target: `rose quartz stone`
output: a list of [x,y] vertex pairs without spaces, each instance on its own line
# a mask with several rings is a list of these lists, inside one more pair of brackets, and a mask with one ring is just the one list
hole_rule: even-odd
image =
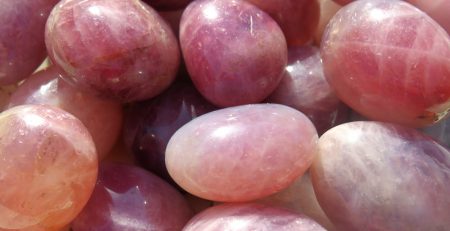
[[292,211],[303,214],[311,218],[317,222],[322,226],[328,231],[336,231],[336,229],[332,223],[322,209],[319,204],[316,197],[312,184],[310,174],[307,172],[302,176],[297,179],[287,188],[279,192],[268,197],[262,198],[256,202],[261,203],[267,204],[273,206],[283,207]]
[[99,98],[81,91],[67,83],[59,77],[64,75],[61,70],[55,67],[51,67],[33,75],[18,87],[18,88],[12,95],[8,104],[8,108],[24,104],[44,104],[58,107],[72,114],[82,121],[94,139],[99,159],[103,159],[113,147],[120,134],[122,125],[122,105],[118,102]]
[[319,23],[320,13],[320,6],[318,0],[246,0],[248,1],[266,12],[279,24],[285,36],[289,46],[294,46],[303,45],[311,41]]
[[185,10],[181,19],[180,32],[180,42],[186,67],[195,86],[204,97],[215,105],[223,107],[262,102],[275,88],[281,79],[287,60],[287,45],[282,31],[275,21],[267,14],[253,5],[243,0],[198,0],[190,4]]
[[281,208],[253,203],[248,203],[246,204],[225,204],[212,207],[195,216],[184,228],[183,231],[238,231],[247,230],[270,231],[324,231],[326,230],[313,220],[303,215],[292,212]]
[[323,72],[323,67],[320,55],[319,49],[312,46],[303,46],[301,47],[289,47],[289,55],[288,64],[282,80],[275,91],[268,97],[268,102],[283,104],[294,108],[304,113],[314,124],[319,134],[323,133],[330,128],[347,120],[349,112],[348,107],[342,103],[336,95],[334,91],[327,82]]
[[159,16],[157,12],[141,1],[131,0],[62,0],[52,12],[46,26],[46,42],[48,53],[53,63],[61,67],[67,74],[68,79],[79,87],[93,92],[99,95],[127,102],[146,99],[157,95],[169,86],[176,76],[179,64],[179,49],[177,41],[168,24]]
[[92,138],[81,122],[69,113],[55,107],[35,105],[27,105],[12,108],[0,114],[0,170],[0,224],[0,230],[43,231],[60,229],[70,223],[81,210],[88,200],[94,187],[97,175],[97,156]]
[[94,191],[86,206],[83,210],[73,222],[72,227],[73,231],[145,231],[149,230],[160,231],[174,231],[181,230],[193,215],[192,211],[183,196],[174,188],[153,174],[135,166],[119,164],[103,163],[100,167],[98,180]]
[[447,32],[448,33],[450,33],[450,17],[449,13],[450,9],[450,0],[435,0],[431,1],[427,0],[408,0],[406,1],[414,5],[426,13],[443,27]]
[[14,84],[31,75],[36,68],[40,65],[45,58],[46,54],[44,39],[45,24],[52,7],[60,0],[0,0],[0,85]]
[[195,195],[209,200],[229,202],[254,200],[270,195],[285,188],[305,172],[311,163],[316,151],[317,133],[313,125],[305,115],[298,111],[286,106],[274,104],[257,104],[232,107],[211,112],[196,118],[179,129],[171,138],[166,148],[166,165],[169,173],[176,182],[187,191]]
[[424,126],[437,122],[447,114],[450,108],[450,37],[438,24],[424,13],[407,3],[401,1],[381,0],[372,1],[357,1],[344,7],[333,17],[328,26],[323,39],[321,49],[325,75],[341,100],[363,115],[374,120],[393,122],[409,126],[418,127]]
[[414,129],[392,124],[379,122],[352,122],[335,127],[322,135],[319,141],[319,154],[315,159],[311,168],[312,182],[318,201],[325,212],[339,230],[354,231],[379,231],[384,230],[407,231],[422,231],[426,230],[443,231],[450,227],[450,183],[450,151]]

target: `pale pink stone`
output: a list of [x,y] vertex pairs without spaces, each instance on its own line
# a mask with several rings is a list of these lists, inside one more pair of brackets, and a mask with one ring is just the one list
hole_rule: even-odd
[[446,231],[450,226],[450,183],[450,151],[414,129],[387,123],[362,121],[344,124],[333,128],[320,137],[319,144],[319,153],[316,157],[311,168],[312,183],[319,202],[324,211],[339,230],[352,231],[383,231],[387,230],[404,231]]
[[433,1],[427,0],[405,0],[408,2],[414,5],[426,13],[443,27],[447,32],[448,33],[450,33],[450,0],[431,0]]
[[166,163],[169,173],[176,182],[187,191],[195,195],[206,199],[218,201],[246,201],[261,198],[282,190],[304,173],[311,163],[316,151],[317,133],[311,121],[302,113],[289,107],[275,104],[258,104],[232,107],[215,111],[196,118],[179,129],[171,138],[166,150]]
[[274,207],[253,203],[246,204],[225,204],[209,208],[196,216],[184,227],[183,231],[248,231],[252,230],[259,231],[326,231],[326,230],[309,217],[286,210],[282,208]]

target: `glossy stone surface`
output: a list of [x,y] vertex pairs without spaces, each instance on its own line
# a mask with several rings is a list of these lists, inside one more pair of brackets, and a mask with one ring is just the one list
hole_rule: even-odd
[[322,209],[319,204],[315,195],[311,180],[310,174],[307,172],[302,176],[297,179],[287,188],[282,191],[270,196],[257,201],[257,202],[267,204],[273,206],[283,207],[295,212],[303,214],[311,218],[317,222],[322,226],[328,231],[336,231],[336,229]]
[[303,45],[310,42],[318,25],[320,16],[320,6],[318,0],[247,0],[269,14],[280,26],[285,36],[289,46],[294,46]]
[[330,128],[336,125],[346,121],[350,110],[339,100],[334,91],[327,82],[323,72],[323,66],[321,60],[319,49],[312,46],[304,46],[302,47],[293,47],[289,48],[289,58],[285,73],[282,80],[275,91],[268,97],[268,102],[283,104],[294,108],[304,113],[314,124],[319,134],[321,134]]
[[154,175],[144,170],[134,166],[108,163],[103,163],[100,167],[98,180],[92,196],[86,206],[72,224],[73,231],[115,231],[174,230],[181,230],[193,215],[187,203],[181,194],[161,179]]
[[175,10],[183,8],[189,4],[192,0],[142,0],[145,2],[155,9],[160,10],[166,11]]
[[195,216],[184,228],[183,231],[218,231],[216,230],[227,231],[255,230],[262,231],[270,231],[274,230],[281,231],[325,231],[325,229],[311,219],[303,215],[297,214],[285,209],[257,204],[247,203],[249,204],[225,204],[212,207]]
[[60,229],[70,223],[81,210],[87,201],[94,187],[97,174],[97,156],[92,138],[81,122],[70,114],[60,109],[54,107],[33,105],[29,105],[12,108],[0,114],[0,166],[1,170],[0,175],[0,230],[42,231]]
[[425,14],[409,4],[401,1],[379,0],[372,1],[357,1],[342,8],[333,18],[328,26],[323,39],[321,50],[324,66],[325,75],[341,100],[360,113],[371,119],[397,123],[415,127],[425,126],[437,122],[446,115],[450,106],[450,37],[440,26]]
[[172,135],[182,126],[193,119],[201,115],[216,109],[198,93],[191,83],[183,82],[178,82],[161,95],[153,99],[135,104],[128,108],[126,115],[126,120],[124,128],[124,135],[127,148],[135,157],[138,163],[142,166],[168,181],[172,180],[167,171],[165,163],[165,152],[167,144]]
[[0,0],[0,85],[4,85],[16,83],[32,74],[35,69],[39,66],[46,56],[44,37],[45,24],[48,16],[52,8],[59,0],[55,0]]
[[215,105],[225,107],[260,102],[264,99],[274,90],[281,79],[284,68],[287,62],[287,47],[284,35],[277,23],[267,14],[251,4],[242,0],[199,0],[190,4],[183,13],[180,28],[180,42],[186,66],[192,80],[199,91],[204,97]]
[[354,231],[364,230],[369,231],[391,230],[402,231],[420,231],[427,230],[442,231],[447,230],[450,226],[449,216],[450,212],[450,186],[447,182],[450,178],[450,151],[414,129],[391,124],[378,122],[352,122],[335,127],[322,135],[319,141],[319,154],[315,159],[311,169],[312,182],[319,202],[324,211],[339,230]]
[[450,0],[435,0],[431,1],[425,0],[407,0],[407,1],[426,13],[437,22],[450,34],[450,17],[449,13],[450,5]]
[[209,200],[230,202],[254,200],[270,195],[283,189],[304,173],[311,163],[316,151],[317,133],[313,125],[305,115],[298,111],[286,106],[274,104],[257,104],[226,108],[208,113],[191,121],[179,129],[171,138],[166,150],[166,165],[171,176],[183,189],[195,195]]
[[92,136],[94,140],[99,157],[99,159],[103,159],[112,148],[120,134],[122,125],[122,107],[120,103],[110,100],[102,99],[79,90],[67,83],[60,77],[64,75],[57,67],[51,67],[33,75],[20,85],[18,89],[11,96],[8,106],[10,108],[18,105],[27,104],[43,104],[58,107],[72,114],[82,121]]
[[78,86],[106,97],[119,99],[125,102],[147,99],[157,95],[167,88],[174,79],[179,65],[179,50],[177,41],[170,27],[156,12],[141,1],[131,0],[94,0],[90,1],[78,0],[62,0],[51,14],[46,27],[46,44],[50,58],[68,74],[68,78]]

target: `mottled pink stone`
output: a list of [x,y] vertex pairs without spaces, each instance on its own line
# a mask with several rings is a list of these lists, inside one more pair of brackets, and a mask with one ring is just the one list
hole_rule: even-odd
[[343,104],[336,95],[334,91],[327,82],[323,72],[323,66],[321,60],[319,49],[312,46],[305,46],[301,47],[293,47],[289,48],[289,55],[288,64],[282,80],[275,91],[269,96],[268,101],[270,102],[282,104],[292,107],[304,113],[314,124],[319,134],[321,134],[330,128],[336,125],[346,121],[349,113],[348,107]]
[[287,47],[284,35],[277,23],[267,14],[258,8],[243,0],[198,0],[190,4],[185,10],[181,19],[180,34],[180,42],[186,66],[192,80],[199,91],[204,97],[215,105],[224,107],[261,102],[275,89],[281,79],[287,60]]
[[414,5],[426,13],[437,22],[450,34],[450,0],[432,0],[434,1],[426,0],[405,0],[408,2]]
[[447,33],[433,20],[425,14],[409,4],[401,1],[381,0],[372,1],[357,1],[342,8],[329,23],[324,36],[321,49],[325,75],[341,100],[360,113],[371,119],[397,123],[415,127],[425,126],[437,122],[447,114],[450,107],[450,39]]
[[166,148],[166,165],[169,173],[176,182],[187,191],[195,195],[209,200],[229,202],[255,200],[277,192],[285,188],[305,172],[311,163],[316,151],[317,133],[313,125],[305,115],[298,111],[286,106],[274,104],[254,104],[227,108],[208,113],[196,118],[179,129],[171,138]]
[[179,65],[179,49],[177,41],[168,24],[151,8],[141,1],[131,0],[62,0],[51,13],[46,28],[46,42],[48,53],[54,64],[58,65],[68,74],[68,78],[78,86],[92,91],[100,95],[121,100],[125,102],[147,99],[157,95],[169,86],[174,79]]
[[450,151],[414,129],[388,123],[374,122],[352,122],[335,127],[322,135],[319,141],[319,155],[315,158],[311,168],[312,182],[318,201],[325,212],[339,230],[352,231],[379,231],[383,230],[408,231],[423,231],[427,230],[440,231],[448,230],[450,226],[450,183]]
[[73,231],[145,231],[149,230],[160,231],[174,231],[181,230],[193,215],[192,211],[183,196],[175,189],[158,177],[140,168],[134,166],[108,163],[103,163],[100,167],[98,180],[94,191],[86,206],[72,224]]
[[45,24],[52,7],[60,0],[0,0],[0,85],[4,85],[16,83],[32,74],[35,69],[42,63],[45,58],[46,54],[44,38]]
[[69,113],[55,107],[36,105],[27,105],[12,108],[0,114],[0,230],[41,231],[51,231],[60,229],[70,223],[81,210],[88,200],[94,188],[97,175],[97,156],[92,138],[81,122]]
[[82,121],[89,131],[94,140],[99,157],[99,159],[103,159],[113,147],[120,134],[122,125],[122,104],[111,100],[102,99],[79,90],[67,83],[60,77],[64,75],[59,68],[52,67],[36,73],[19,86],[17,90],[13,93],[8,104],[8,108],[24,104],[42,104],[56,106],[72,114]]
[[225,204],[212,207],[195,216],[184,228],[183,231],[241,231],[246,230],[269,231],[326,231],[326,230],[309,217],[286,210],[282,208],[274,207],[253,203],[249,203],[245,204]]
[[320,13],[320,6],[318,0],[246,0],[248,1],[266,12],[279,24],[285,36],[289,46],[294,46],[303,45],[311,41],[319,23]]

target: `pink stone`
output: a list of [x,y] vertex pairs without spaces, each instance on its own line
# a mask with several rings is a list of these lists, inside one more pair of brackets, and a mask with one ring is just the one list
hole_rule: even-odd
[[103,99],[86,93],[79,90],[67,83],[60,77],[64,75],[59,68],[53,66],[45,70],[36,73],[20,85],[18,89],[13,93],[8,104],[8,108],[19,105],[26,104],[43,104],[58,107],[72,114],[82,121],[89,131],[93,138],[99,155],[99,159],[103,159],[113,147],[117,140],[120,134],[122,125],[122,106],[119,102]]
[[333,18],[328,26],[323,39],[321,49],[325,75],[341,100],[358,112],[370,119],[397,123],[409,126],[418,127],[429,125],[436,122],[445,117],[450,108],[450,37],[437,23],[428,16],[411,5],[402,1],[380,0],[372,1],[357,1],[342,8]]
[[37,67],[42,63],[46,56],[44,39],[45,23],[52,8],[59,0],[2,0],[0,4],[0,85],[14,84],[30,76]]
[[284,35],[277,23],[267,14],[258,8],[243,0],[198,0],[190,4],[185,10],[181,19],[180,32],[180,42],[186,66],[192,80],[199,91],[204,97],[215,105],[224,107],[261,102],[275,89],[281,79],[287,60],[287,47]]
[[322,226],[328,231],[336,231],[336,229],[332,223],[322,209],[319,204],[315,195],[311,180],[310,174],[307,172],[302,176],[297,179],[287,188],[279,192],[268,197],[262,198],[256,202],[261,203],[267,204],[272,206],[276,206],[285,208],[295,212],[303,214],[311,218],[317,222]]
[[408,0],[406,1],[414,5],[426,13],[438,23],[450,34],[450,17],[449,13],[450,7],[450,0],[435,0],[431,1],[427,0]]
[[54,64],[58,65],[68,74],[68,78],[79,87],[92,91],[99,95],[119,99],[125,102],[147,99],[156,96],[169,86],[174,79],[179,65],[179,49],[177,41],[168,24],[151,8],[141,1],[131,0],[62,0],[52,12],[46,26],[46,42],[48,53]]
[[275,91],[268,97],[268,102],[283,104],[294,108],[304,113],[314,124],[320,135],[330,128],[336,125],[346,121],[349,113],[348,107],[343,104],[336,95],[334,91],[327,82],[323,72],[323,66],[318,48],[311,46],[305,46],[301,47],[293,47],[289,48],[289,57],[288,64],[282,80]]
[[99,177],[93,194],[86,206],[72,224],[73,231],[137,231],[141,230],[168,231],[174,231],[181,230],[193,215],[192,211],[183,196],[175,189],[158,177],[142,169],[135,166],[109,163],[104,163],[100,166],[99,173]]
[[195,195],[209,200],[229,202],[255,200],[277,192],[285,188],[305,172],[311,163],[316,151],[317,133],[313,125],[305,115],[298,111],[286,106],[274,104],[256,104],[226,108],[208,113],[196,118],[179,129],[171,138],[166,150],[166,165],[169,173],[176,182],[187,191]]
[[18,230],[25,231],[58,230],[70,223],[81,210],[89,198],[94,187],[97,175],[97,156],[92,138],[81,122],[69,113],[55,107],[36,105],[27,105],[12,108],[0,114],[0,225],[0,230]]
[[450,183],[450,151],[414,129],[388,123],[374,122],[353,122],[334,127],[320,137],[319,144],[319,153],[314,160],[311,170],[312,182],[318,201],[327,215],[339,230],[352,231],[377,231],[384,230],[407,231],[422,231],[426,230],[443,231],[450,227]]
[[320,13],[320,6],[318,0],[246,0],[249,2],[260,8],[270,15],[280,26],[285,36],[289,46],[294,46],[303,45],[311,41],[319,23]]
[[196,216],[184,227],[183,231],[238,231],[247,230],[270,231],[324,231],[326,230],[313,220],[303,215],[295,213],[285,209],[252,203],[247,204],[225,204],[209,208]]

